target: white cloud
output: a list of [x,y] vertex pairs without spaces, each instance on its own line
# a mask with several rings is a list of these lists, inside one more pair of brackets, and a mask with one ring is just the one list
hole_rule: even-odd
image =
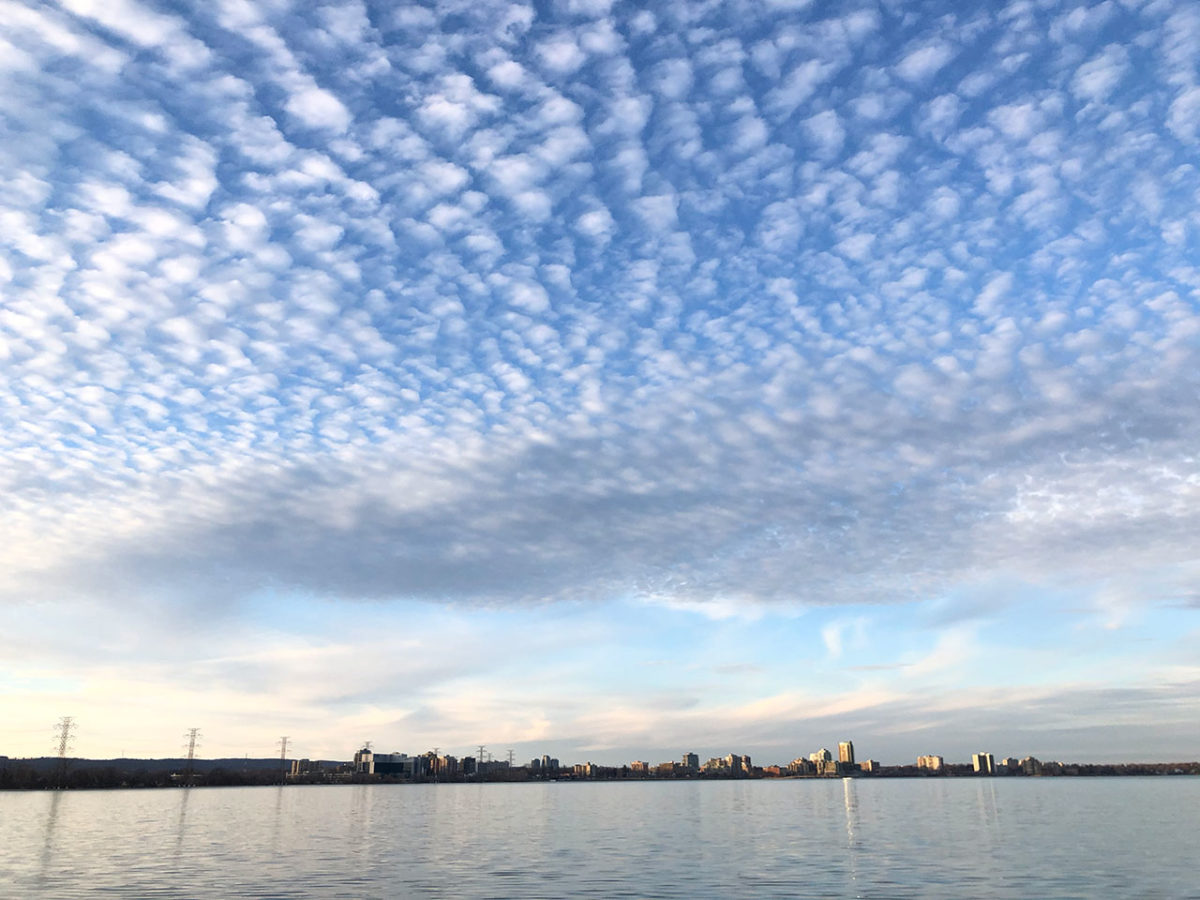
[[1167,123],[1170,129],[1179,140],[1188,141],[1194,140],[1200,128],[1200,87],[1193,87],[1182,92],[1171,102]]
[[820,154],[826,157],[836,155],[841,149],[845,140],[846,133],[836,112],[832,110],[826,110],[811,117],[804,122],[804,126],[812,140],[816,145]]
[[1120,45],[1109,45],[1098,55],[1079,67],[1071,83],[1073,94],[1083,99],[1096,102],[1104,102],[1126,76],[1129,70],[1128,51]]
[[954,58],[956,52],[948,43],[939,41],[916,49],[904,56],[896,66],[896,73],[907,82],[923,82],[928,80]]
[[537,46],[538,56],[544,69],[548,70],[551,74],[560,76],[574,73],[587,61],[587,55],[572,38],[566,35],[560,35],[543,42]]
[[309,127],[329,129],[342,133],[350,126],[351,114],[337,97],[328,91],[315,86],[311,86],[294,92],[289,98],[286,105],[287,112]]
[[576,227],[581,233],[597,239],[606,239],[612,236],[616,226],[610,212],[605,208],[601,207],[581,214],[576,223]]
[[543,287],[539,284],[525,282],[527,283],[517,283],[511,286],[509,296],[512,305],[531,314],[540,314],[546,312],[550,307],[549,296]]
[[634,207],[643,220],[651,230],[661,231],[671,228],[676,224],[677,218],[678,199],[674,195],[664,194],[655,196],[647,196],[640,198],[633,202]]
[[527,72],[521,64],[511,59],[504,59],[488,68],[487,73],[490,80],[500,88],[511,89],[524,85],[529,77]]

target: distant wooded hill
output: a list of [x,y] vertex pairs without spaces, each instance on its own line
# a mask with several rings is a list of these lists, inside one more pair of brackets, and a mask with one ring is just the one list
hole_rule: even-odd
[[[247,758],[193,759],[190,765],[186,758],[147,759],[122,758],[103,760],[76,758],[39,757],[23,759],[0,758],[0,789],[89,788],[126,787],[161,787],[190,783],[218,786],[248,785],[279,783],[285,766],[279,758]],[[317,765],[335,767],[343,763],[323,763]]]

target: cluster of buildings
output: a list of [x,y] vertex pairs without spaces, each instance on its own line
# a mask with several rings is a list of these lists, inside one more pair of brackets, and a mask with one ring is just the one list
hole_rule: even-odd
[[[691,752],[683,754],[680,760],[651,764],[645,761],[634,761],[624,766],[605,766],[589,762],[563,766],[558,759],[545,755],[519,767],[510,760],[489,759],[481,746],[479,757],[458,758],[433,751],[414,756],[403,753],[377,753],[367,746],[355,753],[350,773],[361,776],[389,776],[407,779],[429,780],[492,777],[514,780],[533,778],[583,778],[587,779],[632,777],[647,778],[711,777],[732,778],[803,776],[839,776],[878,771],[880,765],[872,760],[856,763],[853,742],[845,741],[838,743],[837,757],[823,748],[784,766],[755,767],[750,756],[732,753],[701,762],[698,755]],[[293,777],[308,774],[304,760],[293,763]]]
[[[857,761],[853,741],[838,742],[836,755],[825,747],[783,765],[754,766],[750,756],[732,753],[701,762],[697,753],[684,753],[680,760],[657,763],[635,761],[623,766],[608,766],[587,762],[563,766],[558,759],[544,755],[520,766],[513,763],[511,751],[507,760],[495,760],[480,747],[478,756],[457,757],[439,754],[436,750],[413,756],[403,753],[377,753],[367,746],[355,753],[353,763],[341,770],[352,776],[381,776],[423,781],[481,779],[508,780],[553,779],[686,778],[839,777],[864,774],[881,774],[887,776],[960,775],[1043,775],[1064,774],[1061,763],[1040,761],[1031,756],[1020,759],[1009,757],[997,763],[992,753],[974,753],[970,764],[947,764],[941,755],[919,755],[915,765],[882,767],[874,760]],[[302,777],[314,773],[306,759],[292,763],[292,777]]]
[[[1043,762],[1032,756],[1022,758],[1006,757],[997,764],[992,753],[979,752],[972,755],[971,770],[974,774],[988,776],[1017,774],[1030,776],[1063,774],[1064,767],[1061,763],[1050,761]],[[955,767],[946,764],[943,757],[939,755],[927,755],[917,757],[917,770],[923,774],[943,774]]]

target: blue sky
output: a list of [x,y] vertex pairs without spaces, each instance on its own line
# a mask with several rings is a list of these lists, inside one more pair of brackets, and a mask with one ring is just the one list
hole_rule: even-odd
[[964,760],[973,751],[1085,760],[1196,758],[1200,751],[1200,267],[1200,7],[1185,2],[839,3],[301,3],[0,0],[0,603],[0,754],[48,753],[55,719],[75,715],[80,755],[173,755],[187,727],[202,727],[206,755],[267,754],[288,733],[299,756],[345,758],[365,739],[382,749],[515,752],[612,763],[734,751],[780,763],[851,737],[862,755],[897,763],[929,751]]

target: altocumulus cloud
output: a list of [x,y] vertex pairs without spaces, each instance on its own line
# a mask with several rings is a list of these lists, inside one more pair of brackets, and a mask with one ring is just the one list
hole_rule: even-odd
[[46,596],[234,601],[267,586],[335,597],[516,603],[631,597],[702,605],[718,598],[796,605],[910,600],[990,578],[1103,580],[1140,571],[1164,598],[1196,590],[1152,573],[1192,571],[1200,505],[1197,221],[1198,19],[1187,4],[924,6],[902,19],[869,3],[777,9],[754,3],[534,7],[515,4],[261,6],[244,2],[27,5],[4,1],[0,232],[2,590],[10,601]]

